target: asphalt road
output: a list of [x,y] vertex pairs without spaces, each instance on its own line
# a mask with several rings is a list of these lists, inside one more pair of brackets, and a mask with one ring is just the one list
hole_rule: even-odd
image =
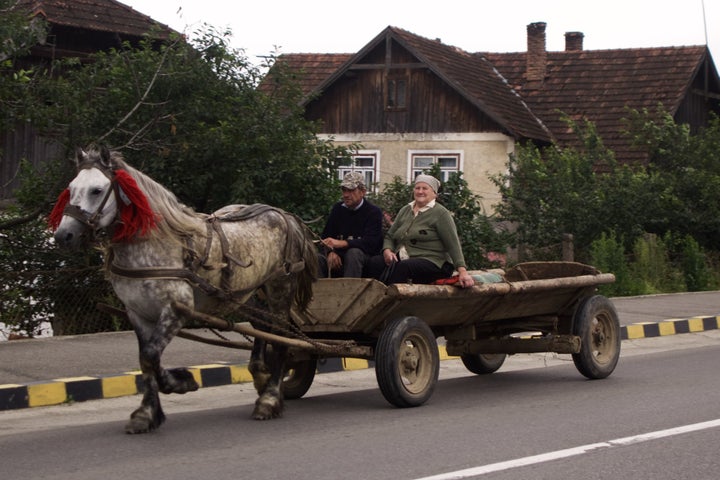
[[[573,478],[595,479],[618,478],[665,480],[681,478],[714,479],[718,473],[717,442],[720,437],[720,378],[717,374],[717,360],[720,356],[720,331],[624,341],[619,367],[607,380],[587,381],[575,369],[568,357],[549,354],[515,355],[496,374],[481,376],[470,375],[456,359],[442,362],[440,382],[431,401],[419,408],[397,409],[384,402],[370,370],[321,374],[305,398],[288,403],[285,418],[260,423],[249,419],[255,395],[247,384],[208,388],[186,395],[161,397],[169,420],[157,432],[136,436],[123,434],[124,422],[140,400],[137,396],[0,412],[0,449],[3,453],[3,479],[42,478],[82,480],[109,479],[194,479],[200,476],[216,480],[246,478],[415,480],[423,478],[542,479]],[[687,432],[672,429],[695,426]],[[492,473],[472,475],[487,469]]]

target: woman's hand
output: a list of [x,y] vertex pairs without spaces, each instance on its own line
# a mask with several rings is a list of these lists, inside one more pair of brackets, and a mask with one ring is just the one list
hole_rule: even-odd
[[384,251],[383,249],[383,256],[385,264],[388,266],[398,261],[397,255],[389,249],[385,249]]
[[475,282],[471,275],[467,271],[464,267],[457,268],[459,277],[458,282],[461,287],[465,288],[474,286]]

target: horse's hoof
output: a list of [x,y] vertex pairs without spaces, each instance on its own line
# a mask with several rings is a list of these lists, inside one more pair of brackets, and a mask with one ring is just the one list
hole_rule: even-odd
[[191,372],[185,368],[176,368],[167,370],[165,375],[158,379],[159,391],[165,394],[175,393],[180,394],[198,390],[199,386]]
[[251,362],[248,368],[252,376],[253,380],[253,385],[259,395],[264,394],[271,377],[271,375],[267,367],[264,363],[256,362]]
[[152,414],[146,409],[141,407],[132,413],[129,421],[125,426],[125,433],[130,434],[148,433],[156,429],[164,422],[165,418],[164,414],[160,412],[153,418]]
[[267,420],[281,417],[283,412],[283,402],[278,397],[266,394],[256,400],[255,407],[252,414],[252,418],[256,420]]

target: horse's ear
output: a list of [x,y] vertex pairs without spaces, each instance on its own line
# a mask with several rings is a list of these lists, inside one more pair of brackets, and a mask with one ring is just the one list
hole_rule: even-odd
[[112,168],[111,161],[111,155],[109,150],[106,145],[102,144],[99,149],[100,153],[101,163],[104,167],[109,169]]
[[78,168],[85,162],[88,161],[89,157],[87,153],[80,147],[77,147],[76,149],[74,161],[75,167]]

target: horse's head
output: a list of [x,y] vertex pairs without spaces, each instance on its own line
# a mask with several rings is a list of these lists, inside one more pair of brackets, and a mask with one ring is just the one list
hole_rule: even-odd
[[[117,165],[113,156],[105,146],[85,151],[81,149],[77,150],[75,161],[78,173],[61,195],[49,219],[50,226],[55,230],[54,238],[59,246],[73,248],[79,248],[94,240],[98,231],[113,226],[113,240],[124,240],[134,235],[140,229],[143,233],[154,225],[155,218],[144,195],[140,192],[134,179]],[[139,220],[138,210],[146,217]]]

